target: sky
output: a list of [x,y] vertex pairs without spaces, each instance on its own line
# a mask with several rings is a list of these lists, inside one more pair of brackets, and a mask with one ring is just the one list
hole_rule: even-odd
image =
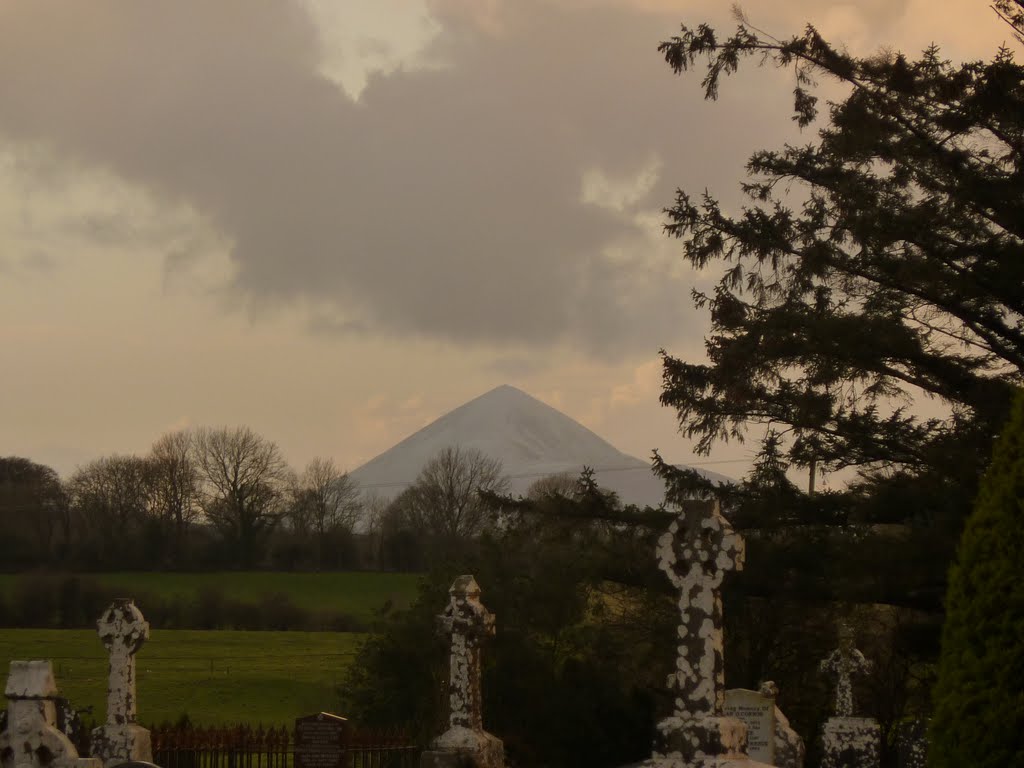
[[[247,425],[277,444],[297,469],[317,455],[352,470],[442,414],[502,383],[517,386],[578,420],[627,453],[711,466],[734,477],[749,469],[750,445],[728,445],[696,458],[669,410],[660,407],[660,351],[700,361],[708,321],[690,302],[690,291],[715,279],[690,270],[661,228],[676,188],[712,192],[734,211],[746,158],[756,149],[812,140],[790,121],[791,73],[748,66],[724,84],[718,102],[703,102],[697,75],[674,76],[655,49],[684,23],[734,27],[727,3],[715,0],[176,0],[0,0],[0,454],[25,456],[65,474],[102,455],[144,453],[162,433],[191,426]],[[741,6],[754,26],[783,38],[811,24],[858,55],[896,48],[913,54],[935,41],[950,59],[987,58],[1011,36],[982,0],[752,0]]]

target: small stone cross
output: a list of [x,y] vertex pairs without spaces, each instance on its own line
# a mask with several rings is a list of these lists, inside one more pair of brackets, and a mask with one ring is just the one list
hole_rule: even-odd
[[495,618],[480,602],[481,589],[471,574],[457,577],[449,591],[450,603],[438,619],[440,629],[450,640],[449,701],[450,705],[449,728],[465,728],[475,731],[483,731],[480,679],[481,675],[480,644],[483,637],[495,633]]
[[149,624],[130,598],[117,598],[101,616],[97,622],[99,636],[109,653],[109,674],[106,723],[111,726],[136,723],[136,694],[135,655],[149,636]]
[[854,674],[862,674],[868,672],[872,665],[854,645],[853,631],[844,623],[839,625],[839,647],[834,650],[820,664],[820,669],[836,680],[835,691],[835,717],[853,717],[854,708],[853,703],[852,678]]
[[724,703],[723,621],[721,595],[721,585],[726,571],[743,569],[745,543],[721,514],[717,502],[686,502],[691,511],[683,511],[660,538],[657,547],[659,566],[678,590],[681,619],[678,629],[679,644],[676,671],[669,678],[670,686],[676,688],[675,716],[685,718],[721,715]]

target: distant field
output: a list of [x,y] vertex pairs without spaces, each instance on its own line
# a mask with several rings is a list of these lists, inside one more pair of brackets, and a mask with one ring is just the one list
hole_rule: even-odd
[[[288,724],[296,717],[321,711],[337,711],[337,689],[363,635],[339,633],[155,630],[137,656],[139,719],[146,725],[175,720],[186,711],[195,724],[259,723]],[[59,689],[78,709],[92,707],[91,718],[101,722],[104,717],[108,658],[95,632],[86,630],[52,630],[0,629],[0,661],[6,670],[9,659],[52,659]]]
[[[419,576],[415,574],[374,572],[307,573],[258,571],[253,572],[178,573],[138,572],[83,574],[83,578],[92,579],[102,584],[118,588],[123,595],[131,597],[146,593],[165,599],[176,597],[191,600],[201,590],[212,587],[221,590],[228,599],[255,604],[266,595],[283,592],[298,606],[310,611],[329,610],[349,614],[365,622],[371,621],[379,611],[387,606],[398,608],[406,607],[415,597]],[[0,591],[9,595],[18,577],[0,574]]]

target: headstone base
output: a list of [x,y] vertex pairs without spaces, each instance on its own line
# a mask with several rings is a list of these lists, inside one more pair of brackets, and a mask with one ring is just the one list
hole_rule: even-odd
[[880,761],[881,731],[878,722],[874,718],[834,717],[826,721],[823,732],[823,749],[822,768],[878,768]]
[[691,762],[698,757],[709,756],[746,758],[747,728],[743,722],[735,718],[720,716],[706,716],[693,718],[669,717],[658,723],[653,757],[677,757],[687,763]]
[[504,748],[501,740],[489,733],[462,727],[453,727],[431,742],[430,748],[422,753],[420,761],[420,768],[502,768],[504,764]]
[[152,762],[152,750],[149,730],[137,724],[113,725],[100,726],[92,731],[92,740],[91,753],[103,761],[104,766],[111,766],[130,761]]
[[679,757],[656,756],[644,762],[637,764],[637,768],[776,768],[769,765],[755,761],[743,756],[737,757],[703,756],[689,762],[685,762]]
[[695,718],[670,717],[659,722],[653,756],[640,765],[644,768],[772,768],[766,764],[751,759],[745,754],[747,735],[746,724],[735,718],[720,716],[710,716]]

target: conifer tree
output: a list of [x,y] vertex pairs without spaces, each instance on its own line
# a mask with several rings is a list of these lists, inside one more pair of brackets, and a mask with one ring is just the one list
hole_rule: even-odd
[[1024,559],[1020,556],[1024,548],[1024,391],[1018,396],[1009,422],[1000,437],[974,509],[965,526],[956,561],[950,575],[938,681],[935,692],[935,713],[931,730],[930,763],[937,768],[957,768],[968,765],[983,768],[1024,765]]
[[[682,239],[685,259],[705,273],[718,267],[720,279],[712,291],[694,291],[695,302],[711,313],[706,361],[691,362],[664,354],[663,403],[677,410],[681,430],[705,452],[721,441],[741,439],[754,427],[767,427],[771,448],[793,469],[807,472],[858,469],[868,496],[906,494],[908,479],[918,481],[909,496],[930,501],[915,506],[950,512],[956,529],[969,509],[995,434],[1007,416],[1014,386],[1024,379],[1024,70],[1004,48],[988,62],[951,63],[933,46],[915,59],[896,52],[860,58],[827,41],[812,26],[791,39],[778,41],[741,20],[736,34],[721,40],[709,26],[687,27],[659,48],[676,73],[703,67],[706,98],[716,98],[721,81],[748,57],[795,71],[794,120],[801,126],[817,128],[817,138],[806,145],[759,151],[749,159],[748,205],[733,216],[708,193],[694,197],[680,190],[668,213],[667,232]],[[832,80],[846,95],[819,112],[815,81]],[[923,417],[910,405],[924,396],[944,406],[939,415]],[[1006,0],[999,10],[1012,24],[1018,0]]]

